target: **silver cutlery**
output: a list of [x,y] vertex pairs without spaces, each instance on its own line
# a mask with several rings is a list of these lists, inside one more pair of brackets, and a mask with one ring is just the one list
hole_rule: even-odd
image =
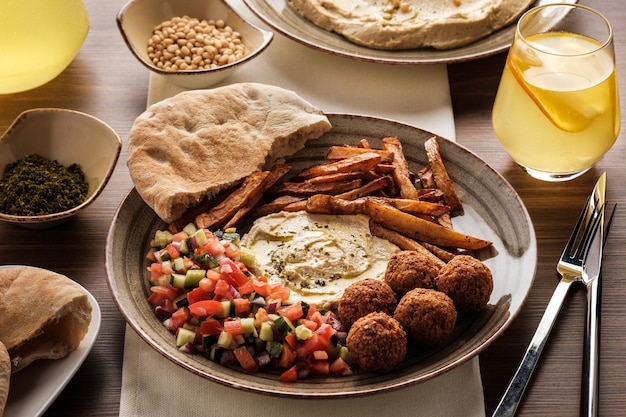
[[[604,219],[606,179],[606,173],[602,173],[581,213],[557,265],[557,271],[561,278],[548,304],[536,331],[516,372],[494,412],[493,417],[514,416],[525,390],[568,292],[572,284],[578,282],[584,282],[583,275],[584,266],[586,266],[588,276],[592,268],[599,271],[600,260],[596,260],[592,267],[591,260],[587,261],[587,257],[594,242],[600,242],[600,250],[603,245],[602,239],[595,238],[605,229],[601,225]],[[599,281],[596,276],[589,280],[591,296],[594,300],[590,310],[596,310],[589,313],[594,317],[589,318],[588,326],[597,326],[598,286]],[[593,348],[593,352],[589,351],[589,359],[597,361],[597,331],[587,331],[591,339],[596,338]],[[594,371],[593,379],[589,383],[597,384],[597,372]],[[596,407],[595,402],[597,395],[593,395],[591,403]],[[602,255],[596,250],[594,258]]]

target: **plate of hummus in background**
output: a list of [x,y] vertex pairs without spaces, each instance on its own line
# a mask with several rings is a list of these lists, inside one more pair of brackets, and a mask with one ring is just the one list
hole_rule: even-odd
[[[370,372],[357,368],[349,376],[311,377],[288,383],[276,381],[281,370],[265,369],[245,374],[240,367],[225,366],[202,355],[185,353],[176,346],[175,337],[163,324],[147,300],[150,290],[147,254],[156,230],[163,230],[168,227],[142,199],[136,189],[131,190],[114,215],[107,242],[106,263],[108,282],[114,299],[131,328],[150,346],[177,365],[195,374],[229,387],[262,394],[295,398],[342,398],[359,396],[401,388],[424,381],[442,374],[471,359],[483,350],[505,330],[521,310],[534,279],[537,257],[534,230],[529,216],[516,192],[500,175],[475,155],[456,143],[441,138],[440,143],[442,158],[465,208],[464,214],[453,218],[454,228],[464,233],[490,240],[494,245],[480,258],[493,272],[493,291],[487,307],[480,313],[461,315],[449,340],[435,348],[412,350],[398,368],[386,373]],[[294,173],[324,161],[330,146],[347,144],[352,145],[365,138],[377,149],[383,137],[394,136],[401,140],[410,170],[416,172],[429,162],[423,144],[434,135],[409,125],[378,118],[340,114],[327,114],[333,129],[316,139],[308,139],[305,148],[286,158]],[[242,225],[236,232],[246,234],[251,230]]]
[[[427,1],[405,0],[360,0],[356,1],[336,0],[323,1],[319,0],[244,0],[247,6],[264,22],[290,39],[310,47],[335,55],[363,61],[393,64],[429,64],[462,62],[489,56],[505,51],[512,43],[517,18],[527,9],[538,5],[558,2],[554,0],[436,0]],[[575,3],[577,0],[567,0],[564,2]]]

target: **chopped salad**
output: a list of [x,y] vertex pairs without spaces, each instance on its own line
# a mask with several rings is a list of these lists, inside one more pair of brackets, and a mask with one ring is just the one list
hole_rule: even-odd
[[256,372],[261,368],[278,370],[280,381],[295,381],[310,375],[348,375],[352,373],[350,353],[345,346],[347,331],[333,311],[319,311],[315,305],[290,301],[290,290],[281,284],[271,283],[263,276],[255,276],[250,270],[255,264],[254,252],[239,245],[240,236],[235,229],[212,232],[189,223],[181,232],[173,234],[166,230],[155,231],[147,257],[151,263],[148,267],[151,293],[148,300],[154,307],[155,314],[175,336],[178,348],[190,354],[201,354],[212,360],[225,365],[238,365],[246,372]]

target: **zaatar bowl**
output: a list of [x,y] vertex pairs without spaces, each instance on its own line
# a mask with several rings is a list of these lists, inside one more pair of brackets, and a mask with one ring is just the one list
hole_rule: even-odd
[[90,115],[73,110],[46,108],[29,110],[21,113],[0,138],[0,176],[4,174],[7,165],[18,161],[29,155],[35,154],[52,161],[57,161],[66,167],[78,163],[89,185],[86,199],[75,207],[61,212],[43,215],[23,216],[0,213],[0,220],[31,229],[44,229],[54,227],[67,220],[91,204],[105,187],[114,169],[122,148],[122,141],[116,132],[104,122]]
[[[254,26],[239,15],[223,0],[130,0],[119,12],[116,19],[119,30],[126,44],[134,56],[149,70],[164,77],[170,82],[184,88],[191,89],[196,89],[209,87],[220,82],[264,51],[270,43],[274,34]],[[222,20],[235,31],[241,35],[241,41],[247,48],[247,54],[236,61],[207,69],[197,69],[170,71],[160,68],[151,60],[148,50],[148,42],[157,26],[176,17],[185,17],[201,20]]]

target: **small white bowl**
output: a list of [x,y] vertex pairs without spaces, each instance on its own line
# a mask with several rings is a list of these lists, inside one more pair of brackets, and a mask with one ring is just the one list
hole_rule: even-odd
[[76,111],[63,109],[44,108],[28,110],[19,115],[12,124],[0,138],[0,178],[4,173],[7,165],[15,162],[31,154],[37,154],[49,160],[55,160],[66,167],[74,163],[79,165],[85,175],[89,187],[86,200],[81,204],[71,209],[62,212],[45,215],[31,216],[22,216],[0,213],[0,220],[33,229],[44,229],[54,227],[67,220],[92,203],[105,187],[113,172],[122,148],[122,142],[118,134],[108,125],[95,117]]
[[[262,29],[248,22],[239,15],[226,3],[222,0],[131,0],[119,11],[116,19],[118,28],[126,44],[135,57],[148,69],[163,76],[169,81],[181,87],[188,89],[199,89],[209,87],[220,82],[264,51],[273,39],[273,33]],[[152,63],[148,56],[148,42],[152,35],[154,28],[163,22],[173,18],[187,16],[201,20],[215,20],[222,19],[228,25],[241,34],[242,41],[249,51],[247,55],[238,61],[211,69],[172,71],[162,70]]]

